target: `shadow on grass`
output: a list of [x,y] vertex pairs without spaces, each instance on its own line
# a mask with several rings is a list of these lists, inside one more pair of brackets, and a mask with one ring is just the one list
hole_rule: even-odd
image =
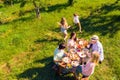
[[44,39],[38,39],[34,41],[34,43],[39,44],[39,43],[48,42],[48,43],[51,42],[57,42],[58,44],[62,42],[63,42],[63,40],[55,38],[52,38],[48,37],[47,39],[43,38]]
[[20,22],[29,21],[33,19],[34,19],[34,15],[33,17],[32,15],[27,17],[22,17],[18,19],[13,20],[13,21],[2,23],[0,25],[4,25],[13,23],[14,24],[16,22]]
[[[57,10],[59,13],[62,9],[66,9],[69,5],[66,3],[64,4],[59,4],[53,5],[48,7],[48,10],[45,11],[50,12]],[[43,10],[43,12],[44,12],[44,11]]]
[[120,9],[120,5],[117,4],[119,3],[118,0],[112,4],[108,4],[103,6],[102,7],[91,12],[91,15],[86,18],[81,19],[82,22],[81,23],[83,27],[83,28],[85,31],[86,32],[90,34],[95,34],[93,33],[98,32],[103,36],[109,34],[110,37],[113,37],[115,33],[119,31],[120,29],[119,25],[120,25],[119,21],[120,23],[120,14],[112,14],[109,12],[115,11],[119,11]]
[[59,26],[56,28],[52,28],[51,31],[58,32],[60,32],[61,31]]
[[64,76],[59,76],[55,75],[55,72],[52,68],[52,67],[54,63],[52,62],[53,58],[54,57],[50,57],[46,58],[43,58],[45,59],[35,61],[34,63],[38,63],[46,65],[43,67],[38,67],[30,68],[26,70],[22,73],[17,76],[19,80],[20,79],[24,79],[35,80],[73,80],[75,79],[71,76],[66,76],[68,75]]
[[[58,4],[50,6],[49,5],[47,11],[44,7],[40,8],[40,13],[48,12],[52,12],[56,10],[58,12],[59,12],[63,9],[67,9],[65,8],[69,6],[66,2],[65,4]],[[31,13],[35,12],[35,9],[30,9],[32,10],[27,10],[25,11],[21,10],[20,9],[19,14],[17,12],[13,12],[12,14],[16,14],[21,17],[29,13],[33,14]],[[29,19],[25,18],[27,19],[23,18],[19,18],[21,19],[16,19],[9,22],[2,23],[4,22],[0,21],[0,25],[11,23],[16,21],[23,20],[21,21],[25,20],[24,21]],[[35,18],[35,14],[34,17],[29,16],[29,18],[30,20],[34,18]],[[31,17],[31,18],[30,19],[30,17]]]

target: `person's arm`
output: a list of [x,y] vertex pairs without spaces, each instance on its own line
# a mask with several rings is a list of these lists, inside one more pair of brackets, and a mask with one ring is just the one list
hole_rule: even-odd
[[97,50],[98,48],[97,52],[98,51],[100,56],[100,60],[101,62],[104,58],[103,52],[103,48],[102,44],[99,44]]
[[58,62],[58,63],[63,61],[61,60],[54,60],[54,62]]
[[68,26],[67,29],[71,27],[72,26]]
[[65,52],[64,53],[65,55],[69,57],[69,53]]
[[59,58],[57,54],[54,56],[54,62],[61,62],[63,60],[58,60],[58,58]]

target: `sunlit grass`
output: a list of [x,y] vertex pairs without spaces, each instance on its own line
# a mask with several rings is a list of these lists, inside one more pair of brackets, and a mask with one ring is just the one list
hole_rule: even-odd
[[[11,7],[12,6],[6,7],[1,7],[0,10],[0,20],[3,24],[0,24],[0,80],[50,80],[57,80],[59,79],[55,77],[54,73],[51,69],[51,65],[48,64],[52,62],[53,53],[54,49],[59,45],[57,44],[63,41],[63,39],[59,27],[57,23],[58,22],[60,21],[61,17],[66,17],[67,20],[70,26],[71,25],[74,29],[73,20],[72,22],[73,17],[73,13],[77,13],[80,17],[81,22],[83,31],[83,34],[80,34],[75,28],[75,32],[77,33],[78,38],[84,38],[88,40],[90,39],[91,35],[96,34],[99,36],[104,48],[104,52],[105,58],[104,62],[96,67],[95,72],[90,78],[90,80],[119,80],[120,78],[119,73],[120,75],[120,70],[119,72],[120,66],[119,64],[120,60],[119,58],[120,54],[120,49],[119,51],[120,45],[120,30],[119,25],[120,27],[119,18],[120,14],[119,12],[120,2],[116,3],[115,5],[111,5],[116,1],[114,0],[91,0],[88,1],[84,0],[76,0],[76,1],[73,6],[65,6],[67,1],[63,0],[60,1],[56,0],[51,0],[48,10],[45,10],[41,11],[41,18],[37,19],[35,16],[34,6],[30,3],[26,4],[23,8],[20,8],[20,4],[16,4]],[[20,10],[27,12],[20,16],[19,14]],[[111,10],[110,11],[106,8],[111,8]],[[68,30],[69,35],[71,30]],[[108,7],[104,7],[106,4]],[[114,6],[119,6],[115,8]],[[54,9],[53,11],[51,10]]]

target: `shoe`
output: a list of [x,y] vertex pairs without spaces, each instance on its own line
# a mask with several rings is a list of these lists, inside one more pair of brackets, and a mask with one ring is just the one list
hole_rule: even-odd
[[101,60],[100,62],[99,60],[99,64],[102,64]]

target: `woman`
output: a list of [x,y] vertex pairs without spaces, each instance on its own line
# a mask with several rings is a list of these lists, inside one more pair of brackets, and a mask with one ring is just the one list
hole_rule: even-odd
[[70,36],[70,39],[68,40],[67,47],[68,47],[68,51],[70,51],[70,49],[72,49],[76,48],[76,40],[77,42],[76,33],[74,32],[72,32]]
[[99,53],[96,51],[95,50],[92,54],[90,61],[87,62],[86,65],[79,66],[77,67],[75,72],[74,75],[77,80],[79,73],[81,73],[83,75],[81,80],[88,80],[90,76],[94,73],[94,70],[97,63],[98,65],[99,59]]
[[60,25],[59,23],[61,30],[61,31],[64,35],[64,40],[68,39],[67,38],[67,29],[71,26],[68,26],[68,24],[65,18],[63,18],[65,17],[61,18]]

